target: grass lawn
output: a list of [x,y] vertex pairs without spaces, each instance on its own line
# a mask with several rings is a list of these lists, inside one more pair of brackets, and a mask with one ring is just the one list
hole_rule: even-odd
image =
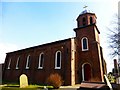
[[[44,89],[44,86],[36,85],[29,85],[28,87],[24,88],[19,88],[19,85],[15,84],[17,85],[13,84],[7,84],[9,85],[4,85],[0,86],[0,90],[39,90]],[[53,86],[45,86],[50,89],[51,88],[52,90]]]
[[40,90],[36,88],[23,88],[11,87],[2,87],[1,90]]

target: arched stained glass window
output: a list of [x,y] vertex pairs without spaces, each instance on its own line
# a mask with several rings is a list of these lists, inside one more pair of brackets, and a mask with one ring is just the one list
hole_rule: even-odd
[[42,53],[40,53],[39,58],[38,70],[39,69],[43,69],[44,58],[44,54]]
[[20,69],[19,68],[20,56],[17,58],[16,67],[16,69]]
[[82,45],[82,51],[87,51],[88,49],[88,39],[85,37],[83,37],[81,41]]
[[27,69],[29,69],[30,63],[30,55],[27,56],[26,68]]
[[61,69],[61,51],[57,51],[55,55],[55,69]]
[[12,60],[10,57],[7,69],[10,69],[11,64],[11,60]]

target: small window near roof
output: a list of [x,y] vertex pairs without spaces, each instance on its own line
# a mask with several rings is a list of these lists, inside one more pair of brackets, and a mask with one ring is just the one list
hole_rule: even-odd
[[61,51],[57,51],[55,55],[55,69],[61,69]]
[[42,52],[39,56],[39,60],[38,69],[43,69],[44,58],[44,54]]
[[82,45],[82,51],[87,51],[88,49],[88,39],[85,37],[83,37],[81,41]]

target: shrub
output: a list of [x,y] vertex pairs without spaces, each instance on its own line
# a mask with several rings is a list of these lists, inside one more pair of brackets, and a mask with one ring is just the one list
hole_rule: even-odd
[[48,76],[46,83],[47,81],[47,84],[52,86],[56,89],[57,89],[61,86],[63,81],[62,80],[61,76],[57,73],[53,73],[55,74],[50,74],[49,78]]

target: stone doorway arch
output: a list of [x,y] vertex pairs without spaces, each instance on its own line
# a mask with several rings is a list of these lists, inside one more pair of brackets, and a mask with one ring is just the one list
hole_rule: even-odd
[[91,79],[92,70],[91,69],[91,65],[88,63],[84,63],[82,66],[82,81],[90,81]]

